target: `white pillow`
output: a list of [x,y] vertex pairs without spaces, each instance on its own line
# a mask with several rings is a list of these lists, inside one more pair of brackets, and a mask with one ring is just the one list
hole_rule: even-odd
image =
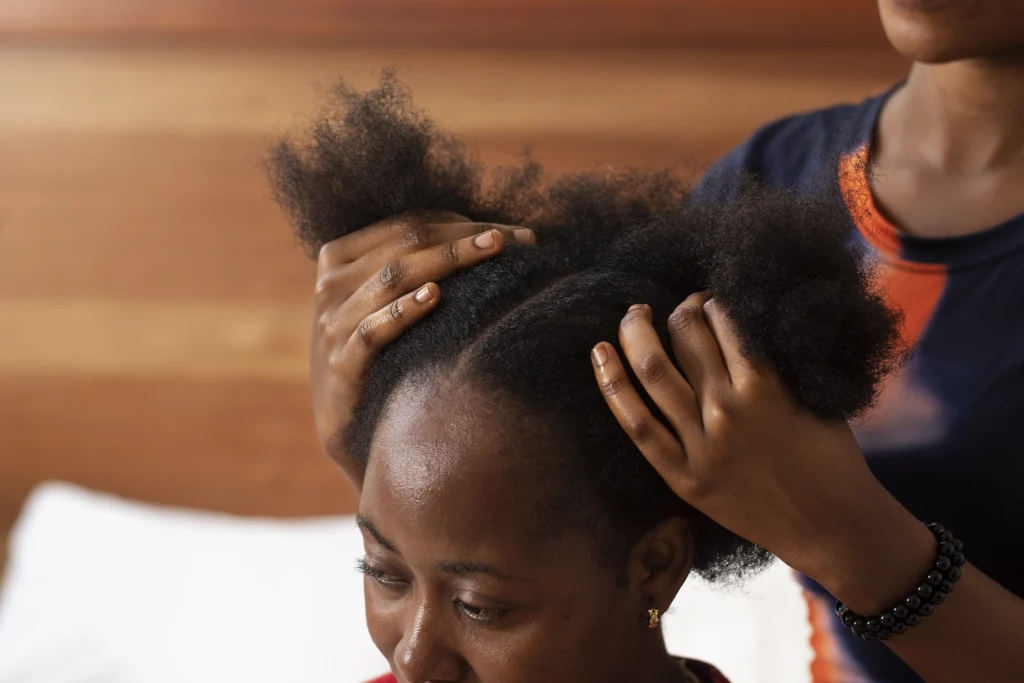
[[[0,602],[0,683],[202,683],[247,682],[357,683],[387,672],[387,664],[374,647],[365,629],[361,579],[353,565],[362,552],[362,541],[350,516],[290,521],[248,518],[162,507],[122,499],[63,483],[46,483],[33,492],[12,535],[9,563]],[[711,661],[736,683],[808,682],[810,655],[806,609],[790,573],[780,564],[737,594],[717,593],[691,579],[664,622],[670,651]]]

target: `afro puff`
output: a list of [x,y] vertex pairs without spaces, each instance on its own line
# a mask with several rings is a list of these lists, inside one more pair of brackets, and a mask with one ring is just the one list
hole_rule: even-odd
[[462,144],[414,106],[409,91],[388,71],[376,89],[363,94],[339,85],[334,105],[312,128],[308,142],[282,141],[270,151],[269,164],[275,195],[311,255],[327,242],[398,214],[447,210],[477,221],[530,226],[540,237],[536,247],[509,246],[497,257],[442,281],[439,307],[381,352],[368,369],[364,398],[345,437],[350,456],[365,468],[376,426],[395,390],[407,381],[427,381],[458,366],[468,381],[508,397],[558,434],[560,446],[539,475],[568,482],[574,500],[558,501],[562,524],[588,523],[579,516],[602,516],[602,527],[618,530],[601,540],[611,552],[621,553],[652,527],[675,514],[689,517],[695,530],[695,570],[709,580],[733,577],[765,564],[768,554],[727,531],[678,499],[627,437],[605,405],[587,357],[597,341],[617,339],[617,326],[631,303],[651,304],[659,334],[667,342],[666,317],[688,295],[705,290],[724,304],[744,342],[747,354],[774,365],[797,406],[821,418],[847,421],[871,406],[883,377],[896,369],[905,357],[897,313],[889,309],[873,283],[868,259],[849,241],[849,222],[834,201],[768,189],[751,178],[736,179],[739,190],[730,201],[689,203],[689,187],[670,170],[605,170],[546,179],[539,164],[529,161],[518,167],[487,169]]

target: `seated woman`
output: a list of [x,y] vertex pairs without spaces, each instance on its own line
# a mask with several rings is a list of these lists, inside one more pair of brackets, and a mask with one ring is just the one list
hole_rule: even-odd
[[[364,398],[346,435],[347,450],[364,481],[357,519],[365,539],[364,571],[367,627],[394,673],[381,681],[661,683],[725,681],[711,665],[678,659],[666,651],[658,621],[691,571],[713,581],[739,579],[767,565],[769,554],[717,525],[678,498],[643,457],[607,408],[587,357],[595,343],[614,338],[623,314],[635,303],[649,304],[661,335],[667,339],[666,315],[686,296],[705,289],[725,303],[751,354],[774,364],[798,406],[820,417],[850,418],[870,404],[880,379],[900,358],[896,316],[873,291],[867,268],[844,240],[842,218],[827,204],[746,187],[743,200],[722,208],[686,208],[686,186],[669,172],[605,172],[568,176],[545,185],[536,163],[495,172],[485,188],[482,167],[412,105],[407,92],[388,74],[378,90],[362,94],[339,88],[340,107],[314,126],[312,144],[280,143],[270,157],[277,196],[310,251],[380,220],[403,213],[442,209],[478,221],[531,226],[539,237],[538,245],[508,246],[500,256],[442,282],[438,308],[381,352],[368,369]],[[402,279],[385,267],[380,286]],[[390,314],[404,315],[400,299]]]

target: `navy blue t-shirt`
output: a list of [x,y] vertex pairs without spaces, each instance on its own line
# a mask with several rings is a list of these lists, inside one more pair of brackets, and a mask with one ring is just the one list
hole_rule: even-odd
[[[904,235],[876,210],[868,181],[869,167],[884,183],[884,168],[871,168],[871,146],[879,114],[891,91],[855,105],[840,106],[784,119],[765,126],[719,162],[703,180],[696,194],[697,201],[728,201],[736,171],[755,173],[770,185],[802,192],[832,192],[850,214],[850,239],[866,241],[877,260],[880,281],[893,304],[904,310],[906,335],[914,344],[914,355],[907,369],[887,383],[878,406],[853,428],[875,477],[921,521],[941,523],[962,538],[968,560],[1016,595],[1024,596],[1024,281],[1024,213],[975,235],[935,239]],[[833,613],[834,602],[821,588],[807,581],[815,654],[814,683],[904,682],[921,680],[882,644],[865,642],[847,633]]]

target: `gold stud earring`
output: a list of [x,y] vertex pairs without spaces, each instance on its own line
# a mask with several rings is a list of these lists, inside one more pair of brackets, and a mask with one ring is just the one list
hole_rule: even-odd
[[654,629],[657,628],[660,622],[659,610],[655,608],[648,610],[648,617],[647,624],[650,629]]

